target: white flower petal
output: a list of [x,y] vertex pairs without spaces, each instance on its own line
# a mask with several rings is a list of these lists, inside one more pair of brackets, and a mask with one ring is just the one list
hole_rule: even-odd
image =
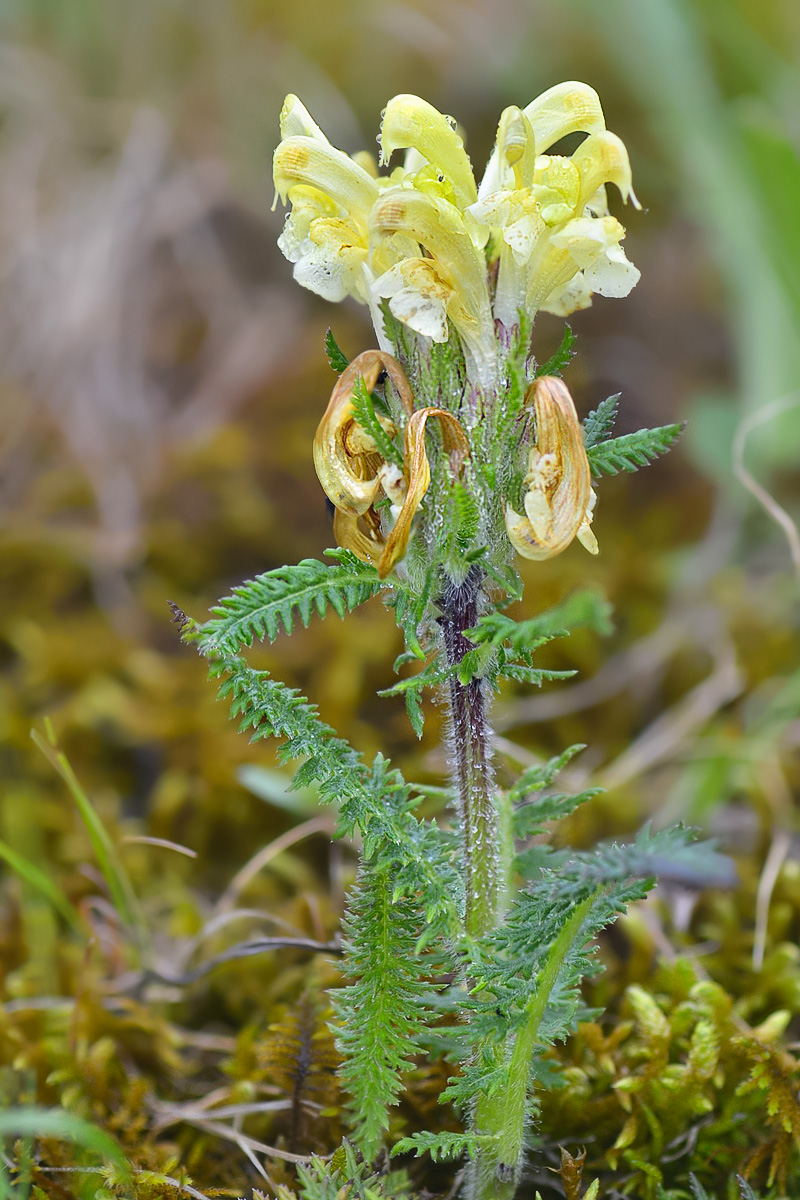
[[423,295],[411,288],[403,288],[389,300],[389,307],[394,316],[416,332],[430,338],[435,342],[443,343],[448,340],[447,313],[446,305],[439,299]]
[[608,297],[622,298],[628,295],[640,278],[640,271],[628,260],[622,247],[618,244],[608,247],[598,259],[583,271],[587,283],[593,292]]
[[592,291],[586,282],[583,272],[579,271],[562,287],[553,292],[541,305],[542,310],[558,316],[565,317],[577,311],[590,307]]

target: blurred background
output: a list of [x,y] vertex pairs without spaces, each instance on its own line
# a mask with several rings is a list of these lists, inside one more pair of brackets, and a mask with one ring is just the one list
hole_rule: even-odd
[[[570,830],[575,842],[681,818],[717,835],[739,861],[742,890],[675,921],[705,937],[713,916],[719,975],[759,1020],[779,1003],[800,1015],[800,892],[794,794],[800,781],[800,609],[800,473],[800,6],[789,0],[340,0],[334,7],[317,0],[2,0],[0,21],[0,839],[52,873],[76,905],[101,892],[85,831],[60,780],[29,738],[47,716],[101,817],[119,840],[150,920],[172,938],[194,935],[227,882],[259,846],[287,833],[309,810],[285,795],[271,747],[239,736],[170,619],[168,600],[201,620],[215,599],[252,574],[323,552],[333,535],[311,462],[311,438],[333,382],[322,345],[329,324],[349,357],[375,343],[364,309],[330,305],[297,287],[276,245],[284,214],[272,210],[271,159],[283,95],[296,92],[337,147],[374,149],[382,108],[395,92],[417,92],[460,122],[479,177],[502,109],[573,77],[599,90],[609,127],[627,142],[642,212],[626,211],[627,253],[643,277],[627,300],[602,300],[572,318],[579,353],[566,375],[583,415],[609,394],[622,391],[620,431],[686,419],[689,427],[678,449],[646,471],[602,483],[595,525],[602,555],[592,560],[576,544],[560,558],[526,571],[525,613],[533,614],[580,584],[596,584],[616,606],[616,632],[604,642],[583,634],[547,650],[541,665],[579,668],[577,680],[532,696],[504,692],[496,706],[501,766],[588,742],[569,782],[596,781],[609,789]],[[369,753],[385,748],[413,779],[443,783],[437,708],[417,744],[399,701],[375,701],[399,648],[390,613],[371,603],[342,623],[332,618],[258,653],[258,660],[318,702],[322,715]],[[7,998],[70,994],[78,960],[58,958],[56,917],[16,872],[7,872],[2,957]],[[339,917],[323,823],[248,885],[247,903],[274,911],[307,936],[330,936]],[[296,994],[301,969],[261,961],[234,968],[236,988],[218,986],[214,1019],[235,1025]],[[561,321],[542,315],[533,334],[536,357],[545,359],[561,339]],[[143,835],[180,843],[196,858],[137,842]],[[31,1048],[28,1068],[47,1075]]]

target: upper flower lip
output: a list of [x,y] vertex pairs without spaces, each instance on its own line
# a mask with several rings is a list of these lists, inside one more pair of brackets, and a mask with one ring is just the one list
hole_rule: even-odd
[[283,139],[276,149],[273,158],[273,178],[278,195],[284,202],[293,186],[304,185],[313,187],[327,196],[366,231],[371,209],[378,197],[378,184],[364,169],[345,154],[329,144],[311,136],[297,135]]
[[379,139],[381,144],[381,164],[386,164],[395,149],[413,149],[451,182],[457,206],[463,210],[477,199],[477,190],[471,164],[462,139],[451,122],[429,103],[414,95],[401,94],[391,100],[384,111]]

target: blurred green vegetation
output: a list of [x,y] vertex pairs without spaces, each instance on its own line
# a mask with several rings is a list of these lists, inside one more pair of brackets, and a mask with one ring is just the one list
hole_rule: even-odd
[[[610,788],[562,833],[575,844],[682,817],[716,834],[740,864],[738,893],[690,895],[668,888],[622,923],[602,947],[608,969],[593,986],[610,1015],[563,1050],[570,1087],[546,1100],[538,1161],[558,1165],[558,1143],[583,1146],[609,1195],[688,1197],[688,1171],[721,1198],[739,1169],[769,1196],[798,1194],[797,1064],[789,1052],[800,1031],[800,874],[797,867],[800,708],[797,562],[783,530],[736,476],[735,431],[751,418],[743,461],[789,517],[798,512],[800,432],[800,10],[793,0],[471,0],[279,5],[272,0],[4,0],[0,13],[0,846],[2,860],[0,1104],[62,1107],[117,1138],[136,1173],[137,1196],[246,1194],[294,1179],[285,1154],[332,1151],[343,1133],[323,989],[336,980],[335,958],[293,947],[223,962],[191,982],[173,981],[243,941],[281,935],[326,944],[334,938],[353,863],[346,847],[329,845],[327,815],[291,803],[272,774],[270,748],[240,739],[169,618],[168,600],[198,616],[240,578],[323,551],[333,537],[311,464],[311,437],[333,381],[322,348],[328,323],[349,355],[373,343],[364,312],[300,293],[274,244],[283,217],[271,211],[270,161],[283,94],[297,92],[337,145],[371,148],[383,106],[395,92],[416,91],[461,122],[476,164],[486,159],[500,110],[568,77],[591,82],[629,149],[643,214],[629,214],[627,251],[644,276],[630,298],[575,314],[579,354],[567,378],[582,411],[621,390],[623,429],[689,418],[685,446],[648,472],[604,483],[595,526],[602,556],[590,561],[578,548],[527,571],[526,612],[535,613],[579,583],[595,582],[616,606],[616,632],[603,644],[585,634],[547,650],[541,665],[579,668],[578,681],[530,698],[507,691],[497,702],[499,767],[588,742],[567,784],[593,779]],[[263,663],[318,702],[323,716],[367,751],[386,749],[413,779],[442,783],[441,714],[434,710],[418,745],[398,701],[376,701],[397,650],[392,618],[376,604],[256,652]],[[29,735],[50,720],[141,910],[139,948],[123,935],[108,861],[104,872],[73,796]],[[100,1194],[90,1141],[67,1142],[42,1128],[38,1169],[9,1138],[5,1152],[46,1196]],[[453,1116],[435,1105],[447,1068],[420,1062],[396,1128],[447,1127]],[[693,1104],[675,1108],[652,1072],[668,1061]],[[540,359],[559,342],[560,322],[542,317],[533,339]],[[447,1193],[452,1180],[441,1166],[416,1185]],[[236,874],[266,845],[275,852],[249,879]],[[558,1178],[539,1171],[529,1188],[560,1196]]]

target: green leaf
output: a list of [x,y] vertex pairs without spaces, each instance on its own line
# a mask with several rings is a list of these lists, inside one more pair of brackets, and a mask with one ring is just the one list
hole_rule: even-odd
[[685,426],[683,422],[652,429],[645,429],[613,439],[600,442],[588,449],[587,453],[592,474],[597,476],[636,471],[640,467],[647,465],[658,456],[668,451],[678,439]]
[[693,1174],[690,1172],[689,1177],[690,1186],[692,1191],[693,1200],[713,1200],[709,1196],[706,1190]]
[[578,743],[571,746],[560,755],[552,758],[545,763],[527,768],[508,793],[508,799],[512,804],[526,797],[531,793],[548,787],[569,762],[579,753],[586,748],[585,744]]
[[555,376],[560,376],[569,364],[576,352],[573,348],[576,341],[576,336],[569,325],[565,325],[561,343],[557,351],[542,365],[536,369],[536,377]]
[[503,646],[519,657],[530,656],[538,647],[555,638],[566,636],[572,628],[585,627],[604,635],[611,631],[610,615],[611,607],[601,594],[592,589],[584,589],[574,593],[559,605],[529,620],[518,622],[502,614],[492,613],[482,616],[474,628],[466,631],[465,636],[475,644],[489,644],[496,648]]
[[739,1187],[741,1200],[759,1200],[759,1198],[746,1179],[737,1174],[736,1178]]
[[620,392],[609,397],[587,416],[583,426],[583,434],[584,446],[588,450],[603,441],[609,439],[617,414],[620,397]]
[[498,676],[539,688],[546,682],[558,681],[572,678],[577,674],[577,670],[553,670],[536,668],[522,664],[505,662],[498,667]]
[[350,1108],[354,1124],[354,1140],[369,1162],[376,1157],[389,1122],[388,1109],[399,1103],[403,1074],[412,1069],[414,1056],[421,1051],[416,1037],[426,1024],[427,1010],[421,999],[423,963],[414,953],[422,921],[414,896],[397,896],[395,873],[363,860],[344,922],[344,974],[354,981],[330,993],[339,1028],[337,1046],[344,1059],[339,1075],[352,1098]]
[[417,737],[421,737],[424,729],[424,713],[422,707],[422,694],[425,688],[436,687],[453,676],[456,668],[444,665],[440,654],[435,654],[419,672],[400,681],[388,688],[379,691],[378,695],[386,697],[400,695],[404,697],[409,718]]
[[359,376],[352,393],[352,409],[354,419],[373,440],[378,452],[384,461],[394,463],[401,471],[404,465],[403,454],[384,429],[377,417],[373,397],[361,376]]
[[448,1132],[436,1134],[425,1132],[419,1132],[403,1138],[393,1147],[391,1153],[392,1157],[413,1151],[417,1158],[428,1152],[434,1162],[458,1158],[464,1154],[475,1156],[480,1146],[485,1146],[497,1140],[491,1135],[468,1132]]
[[132,1184],[131,1170],[118,1143],[107,1134],[86,1120],[60,1109],[48,1109],[40,1107],[11,1108],[0,1113],[0,1137],[52,1137],[72,1142],[100,1156],[106,1162],[113,1163],[128,1186]]
[[253,668],[239,657],[210,661],[211,677],[221,678],[219,697],[231,701],[231,716],[240,720],[240,730],[252,730],[251,741],[271,737],[284,739],[276,755],[281,766],[294,759],[302,762],[294,776],[294,786],[299,789],[318,784],[320,801],[338,808],[337,836],[351,836],[360,830],[367,857],[380,850],[385,864],[390,863],[400,871],[410,870],[431,931],[454,929],[459,898],[458,881],[448,866],[438,828],[421,823],[411,811],[416,802],[399,772],[379,753],[369,766],[360,753],[319,718],[316,707],[295,690]]
[[200,653],[229,655],[258,638],[273,641],[283,629],[288,634],[292,634],[295,616],[307,627],[314,611],[324,618],[330,606],[341,617],[379,592],[384,586],[373,566],[363,562],[348,550],[336,549],[325,552],[337,560],[334,566],[312,559],[306,559],[295,565],[278,568],[260,575],[237,588],[212,609],[214,616],[191,635]]
[[513,815],[512,823],[514,838],[521,839],[545,832],[546,824],[570,815],[580,806],[603,792],[603,788],[591,788],[576,794],[556,794],[542,797],[537,800],[517,808]]
[[77,911],[62,891],[44,871],[4,842],[0,840],[0,857],[27,883],[45,897],[79,935],[85,935],[85,930]]
[[341,374],[349,364],[350,361],[340,348],[333,333],[331,328],[328,328],[325,337],[325,350],[331,367],[336,374]]
[[33,741],[65,782],[76,803],[87,830],[99,868],[107,884],[113,902],[123,924],[136,931],[141,945],[146,937],[146,930],[135,893],[113,843],[94,807],[81,786],[65,754],[57,746],[48,721],[47,725],[48,741],[35,730],[30,731]]

